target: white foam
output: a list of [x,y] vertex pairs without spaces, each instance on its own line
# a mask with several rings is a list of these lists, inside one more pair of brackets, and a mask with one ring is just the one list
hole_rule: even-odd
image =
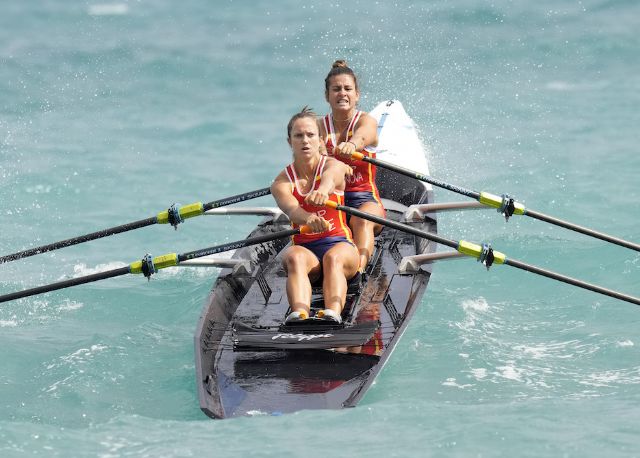
[[59,306],[59,310],[62,311],[67,311],[76,310],[81,308],[84,307],[84,303],[72,301],[68,299],[65,299],[64,303]]
[[471,372],[474,377],[479,380],[486,378],[487,374],[487,369],[485,368],[473,368],[475,369],[471,369]]
[[614,371],[609,372],[597,373],[593,373],[589,375],[589,379],[587,380],[580,381],[581,384],[599,387],[607,387],[612,383],[620,380],[620,374]]
[[0,327],[16,327],[18,323],[14,320],[0,320]]
[[43,194],[47,194],[51,192],[53,186],[47,185],[38,184],[38,185],[26,187],[26,193]]
[[462,389],[474,386],[471,384],[461,384],[457,383],[456,378],[449,378],[444,382],[442,384],[443,386],[447,386],[456,387]]
[[[220,267],[202,267],[180,266],[182,267],[173,266],[161,270],[158,274],[153,276],[153,280],[159,280],[163,278],[172,278],[185,276],[200,278],[207,278],[220,271]],[[76,278],[116,269],[129,265],[119,261],[115,261],[96,265],[95,267],[90,267],[83,263],[74,265],[73,270],[72,278]],[[221,253],[217,258],[226,258],[225,253]],[[62,276],[60,280],[66,279],[68,276]],[[83,306],[81,304],[77,308]]]
[[572,90],[575,86],[567,82],[561,81],[552,81],[548,83],[547,83],[545,87],[550,90],[561,91],[567,91]]
[[577,83],[557,80],[555,81],[551,81],[546,84],[545,88],[549,90],[566,92],[569,91],[577,91],[594,90],[603,88],[607,86],[608,82],[604,81],[594,82],[583,82]]
[[548,356],[549,347],[543,345],[535,346],[518,345],[514,347],[514,351],[515,350],[534,359],[541,359]]
[[74,361],[83,360],[88,358],[108,348],[108,346],[99,344],[94,344],[89,348],[81,348],[77,350],[69,355],[61,357],[62,360],[67,361]]
[[476,299],[471,299],[463,300],[462,306],[465,312],[472,311],[486,312],[490,308],[485,298],[480,297]]
[[634,346],[634,342],[630,340],[627,339],[627,340],[617,342],[617,346],[622,347],[630,347]]
[[218,273],[222,269],[219,267],[201,267],[184,266],[180,267],[170,267],[162,270],[161,275],[163,274],[167,277],[176,278],[174,277],[201,278],[209,278]]
[[522,371],[515,367],[510,365],[502,366],[496,368],[501,372],[496,375],[511,380],[517,381],[521,381],[521,373]]
[[99,264],[92,268],[83,263],[74,265],[74,273],[72,277],[75,278],[102,272],[119,268],[126,266],[127,264],[120,262],[111,262],[109,263]]
[[[465,318],[463,322],[455,323],[455,326],[464,331],[472,331],[472,328],[476,328],[476,320],[480,318],[480,314],[487,312],[489,308],[487,301],[484,298],[480,297],[475,299],[467,299],[462,301],[461,305],[465,313]],[[488,327],[492,326],[485,322],[484,326]]]
[[92,16],[105,16],[122,15],[126,15],[129,11],[129,6],[123,3],[114,3],[112,4],[97,4],[89,6],[88,10],[88,14]]

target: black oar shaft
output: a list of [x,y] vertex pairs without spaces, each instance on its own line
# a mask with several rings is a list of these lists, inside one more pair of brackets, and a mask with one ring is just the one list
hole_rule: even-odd
[[272,192],[269,187],[257,190],[214,201],[204,204],[203,209],[205,211],[221,207],[230,205],[264,196],[268,195]]
[[290,229],[250,238],[238,241],[185,253],[178,255],[178,262],[184,261],[210,255],[258,244],[272,241],[299,233],[301,229]]
[[69,287],[97,281],[123,275],[130,273],[129,265],[124,267],[120,268],[76,278],[28,289],[0,296],[0,303],[44,293],[53,291]]
[[[124,232],[141,228],[159,223],[167,222],[165,216],[166,212],[162,212],[162,221],[158,221],[158,215],[156,216],[109,228],[80,236],[25,250],[0,257],[0,264],[31,256],[90,241]],[[263,188],[257,190],[213,201],[203,205],[199,203],[190,205],[187,217],[196,216],[203,213],[208,210],[234,204],[264,196],[270,194],[270,188]]]
[[[347,206],[338,205],[327,200],[326,205],[346,213],[352,216],[356,216],[367,220],[433,241],[453,248],[465,254],[469,254],[466,247],[474,245],[467,242],[450,240],[429,232],[422,231],[410,226],[373,215]],[[515,260],[509,259],[501,253],[496,252],[497,263],[501,263],[573,285],[582,288],[618,299],[638,305],[640,305],[640,298],[624,294],[550,271]],[[472,249],[472,252],[477,253],[477,250]]]
[[354,208],[340,205],[336,205],[335,208],[348,214],[367,220],[411,234],[418,236],[455,249],[458,249],[458,242],[451,240],[445,238],[433,233],[422,231],[411,226],[400,223],[361,211]]
[[[408,169],[396,165],[388,162],[366,156],[361,153],[355,153],[352,157],[372,164],[433,185],[474,199],[484,204],[494,208],[500,208],[500,197],[489,193],[482,193],[466,189]],[[586,235],[624,247],[640,252],[640,245],[617,237],[613,236],[578,225],[525,208],[522,204],[515,202],[516,210],[515,214],[521,214],[527,216]]]
[[99,231],[49,244],[0,257],[0,264],[11,261],[32,256],[66,247],[128,231],[144,227],[155,224],[157,221],[155,217],[149,218],[122,225]]
[[[308,227],[304,226],[302,228],[290,229],[271,233],[238,241],[202,249],[177,255],[173,253],[153,258],[155,270],[176,265],[183,261],[224,252],[262,243],[270,242],[278,239],[309,231]],[[139,261],[124,267],[116,269],[58,282],[0,296],[0,303],[26,297],[105,279],[132,273],[143,273],[142,263]]]
[[624,247],[632,249],[636,251],[640,251],[640,245],[632,242],[581,226],[541,213],[529,209],[525,209],[525,215],[539,220],[587,235],[596,238]]
[[395,172],[433,185],[477,200],[480,198],[480,193],[475,191],[469,190],[437,179],[406,168],[401,167],[394,164],[369,157],[363,155],[361,160],[383,168],[391,170]]
[[537,267],[520,261],[507,258],[503,264],[514,267],[559,281],[575,286],[595,292],[621,300],[640,305],[640,298],[639,298],[625,294],[580,280]]

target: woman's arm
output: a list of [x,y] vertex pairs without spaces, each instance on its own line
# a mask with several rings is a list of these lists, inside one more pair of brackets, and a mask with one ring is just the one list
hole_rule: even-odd
[[320,183],[317,190],[310,192],[305,199],[305,202],[319,206],[323,206],[330,194],[336,191],[343,191],[345,188],[345,176],[349,176],[353,174],[352,168],[348,165],[329,156],[326,160]]
[[353,152],[359,151],[368,146],[377,146],[378,142],[377,129],[377,120],[368,114],[363,113],[355,127],[354,132],[351,138],[348,142],[343,142],[334,148],[334,153],[339,154],[345,157],[350,157]]
[[320,154],[324,156],[327,156],[326,142],[327,135],[322,118],[318,118],[317,121],[319,135],[320,141]]
[[314,213],[308,212],[301,208],[296,198],[292,195],[289,180],[285,173],[281,172],[271,186],[271,192],[278,206],[289,218],[292,223],[299,225],[308,225],[313,232],[323,232],[329,228],[328,222]]

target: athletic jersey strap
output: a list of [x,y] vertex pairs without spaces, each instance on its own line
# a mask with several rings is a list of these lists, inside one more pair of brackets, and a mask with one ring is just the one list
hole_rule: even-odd
[[[314,213],[329,222],[329,230],[321,233],[311,234],[299,234],[293,236],[293,243],[296,244],[306,243],[322,239],[326,237],[344,237],[352,242],[352,235],[346,221],[344,213],[334,209],[326,207],[319,207],[308,204],[305,201],[306,196],[313,190],[317,190],[320,184],[322,175],[327,158],[326,156],[322,156],[316,168],[315,174],[312,185],[307,184],[309,190],[305,193],[300,187],[293,163],[287,166],[285,172],[291,184],[291,191],[301,208],[310,213]],[[340,191],[335,191],[329,195],[329,200],[340,205],[344,205],[344,193]],[[292,224],[293,228],[299,228],[298,224]]]
[[[333,155],[333,149],[338,143],[338,136],[336,133],[334,124],[333,115],[330,113],[325,116],[323,120],[324,125],[327,136],[325,142],[328,155]],[[363,112],[359,110],[357,110],[351,120],[346,131],[345,142],[348,142],[353,136],[357,124]]]
[[[346,178],[346,192],[371,192],[377,202],[381,205],[379,194],[375,181],[376,179],[376,167],[369,163],[361,161],[357,161],[334,156],[333,151],[338,141],[334,126],[332,113],[329,113],[323,119],[324,125],[327,136],[325,142],[327,154],[334,157],[350,166],[353,170],[353,174]],[[347,128],[345,141],[349,141],[353,136],[357,123],[365,113],[363,111],[357,110]],[[372,147],[367,146],[360,151],[365,155],[374,158],[376,157],[376,150]]]
[[320,182],[321,176],[323,172],[326,161],[327,156],[321,156],[314,173],[313,184],[311,185],[307,182],[308,190],[305,194],[300,188],[299,185],[299,181],[296,173],[293,164],[289,164],[285,169],[285,172],[291,184],[292,194],[295,190],[304,199],[311,191],[316,189]]

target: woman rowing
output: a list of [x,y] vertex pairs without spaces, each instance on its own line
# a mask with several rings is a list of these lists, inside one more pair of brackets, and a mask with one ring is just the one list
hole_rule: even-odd
[[322,277],[324,302],[324,310],[319,311],[316,317],[341,323],[341,314],[346,299],[347,281],[357,273],[359,265],[359,256],[352,239],[352,235],[343,213],[323,206],[327,199],[342,204],[345,185],[345,176],[351,174],[351,168],[343,163],[320,153],[321,142],[315,113],[305,107],[301,112],[294,115],[289,122],[287,129],[288,142],[293,152],[293,162],[278,175],[271,187],[272,194],[281,210],[288,215],[294,228],[306,224],[314,233],[293,235],[293,244],[284,252],[283,262],[288,275],[286,287],[291,311],[285,322],[300,321],[309,318],[312,291],[311,282]]
[[[372,164],[351,159],[351,155],[357,150],[370,157],[376,157],[373,147],[377,146],[377,121],[366,113],[357,109],[360,93],[355,73],[349,68],[344,60],[336,60],[325,80],[325,97],[331,108],[331,113],[326,115],[320,122],[320,132],[325,140],[327,154],[349,165],[353,170],[353,174],[347,178],[345,193],[345,204],[376,216],[384,217],[385,213],[375,181],[376,169]],[[381,230],[381,226],[364,219],[352,217],[349,222],[360,257],[360,269],[364,270],[373,251],[375,234]]]

